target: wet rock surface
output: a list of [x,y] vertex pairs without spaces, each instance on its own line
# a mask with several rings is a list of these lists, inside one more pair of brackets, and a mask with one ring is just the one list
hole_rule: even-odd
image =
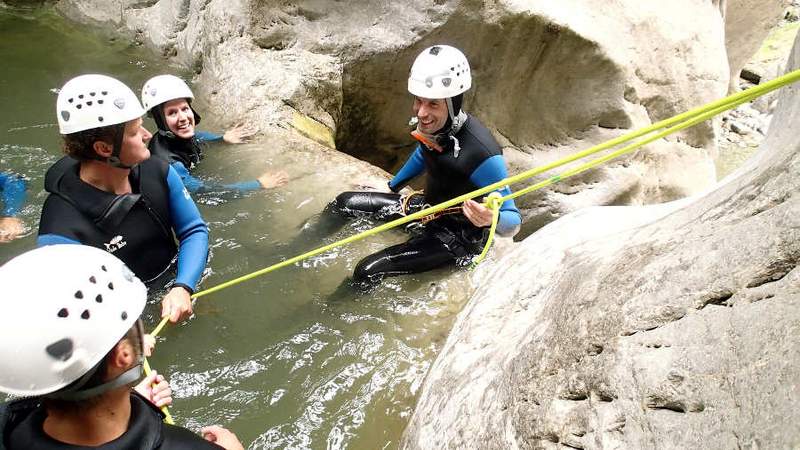
[[[427,378],[402,448],[469,448],[492,449],[523,448],[793,448],[800,445],[800,432],[797,427],[800,371],[800,201],[800,150],[795,133],[800,114],[800,88],[794,86],[783,89],[769,133],[756,156],[724,183],[705,194],[666,204],[641,207],[602,207],[586,209],[553,222],[521,243],[513,252],[475,277],[480,288],[461,314]],[[796,44],[789,67],[798,68],[800,52]]]

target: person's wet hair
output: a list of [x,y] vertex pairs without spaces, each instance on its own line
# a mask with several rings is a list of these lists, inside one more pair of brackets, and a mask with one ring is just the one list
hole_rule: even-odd
[[97,155],[94,149],[94,143],[98,141],[104,142],[110,145],[115,145],[121,138],[124,131],[125,123],[86,130],[70,134],[63,135],[63,152],[67,155],[81,161],[96,160]]

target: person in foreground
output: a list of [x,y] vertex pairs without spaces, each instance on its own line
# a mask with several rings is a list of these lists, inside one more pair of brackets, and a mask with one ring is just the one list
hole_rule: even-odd
[[[141,377],[144,341],[140,317],[146,302],[146,287],[121,261],[105,251],[83,245],[61,245],[39,248],[16,257],[0,268],[0,284],[8,301],[0,302],[0,340],[16,344],[0,346],[0,391],[22,398],[0,405],[0,450],[47,450],[85,448],[112,449],[243,449],[234,433],[219,427],[204,428],[205,440],[186,429],[162,423],[164,416],[153,402],[143,397],[130,387]],[[40,273],[48,273],[48,283],[37,282]]]
[[[343,192],[326,209],[327,213],[347,217],[369,215],[382,220],[392,220],[500,181],[508,176],[501,148],[489,131],[479,120],[463,111],[463,93],[470,89],[472,80],[469,64],[462,52],[452,46],[436,45],[424,50],[413,63],[408,80],[408,90],[414,97],[412,122],[417,125],[412,134],[420,143],[404,165],[388,185],[391,193],[371,192]],[[488,237],[487,228],[491,225],[493,214],[479,199],[465,201],[463,206],[428,218],[425,225],[407,242],[389,247],[359,261],[354,272],[354,282],[361,283],[392,275],[422,272],[443,266],[467,263],[480,252]],[[521,217],[512,199],[501,205],[497,232],[502,236],[513,236],[519,229]],[[398,192],[411,180],[424,172],[428,173],[424,195],[401,196]],[[501,195],[510,194],[508,186],[498,190]]]
[[191,90],[183,80],[173,75],[160,75],[150,79],[144,84],[141,95],[142,103],[154,120],[158,129],[148,145],[152,155],[166,160],[177,172],[190,192],[229,191],[244,192],[277,187],[287,184],[288,176],[284,171],[263,173],[258,179],[229,184],[217,184],[206,182],[191,175],[190,172],[203,156],[203,148],[206,143],[223,141],[229,144],[238,144],[243,142],[257,131],[250,127],[239,125],[220,135],[194,129],[200,122],[200,116],[191,105],[194,96]]
[[0,172],[0,199],[2,202],[0,205],[0,243],[9,242],[20,236],[24,231],[23,222],[16,216],[24,203],[26,195],[26,183],[23,178],[9,172]]
[[105,250],[120,258],[146,283],[163,282],[177,256],[177,275],[162,303],[162,316],[176,322],[192,313],[191,296],[205,268],[208,251],[208,228],[177,173],[164,161],[151,157],[146,145],[151,135],[142,125],[143,110],[136,95],[125,85],[116,79],[103,75],[90,74],[76,77],[67,82],[59,93],[57,101],[57,117],[66,155],[48,170],[45,179],[45,189],[50,193],[43,206],[37,242],[39,246],[58,244],[85,244]]

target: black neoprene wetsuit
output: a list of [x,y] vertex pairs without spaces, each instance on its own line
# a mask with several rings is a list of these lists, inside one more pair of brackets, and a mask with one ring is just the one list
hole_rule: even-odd
[[[164,415],[148,401],[132,391],[130,398],[131,402],[131,416],[127,431],[118,438],[101,446],[91,448],[105,450],[182,450],[199,449],[220,450],[222,447],[207,441],[187,429],[163,423]],[[46,417],[46,411],[37,398],[14,401],[0,405],[0,450],[67,450],[88,449],[89,447],[69,445],[53,439],[43,431],[43,424]]]

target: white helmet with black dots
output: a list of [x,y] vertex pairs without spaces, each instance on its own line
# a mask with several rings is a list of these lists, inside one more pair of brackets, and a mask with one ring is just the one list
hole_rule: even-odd
[[[0,338],[5,344],[0,347],[0,391],[19,396],[40,396],[53,393],[78,380],[93,369],[137,321],[145,306],[147,292],[143,283],[116,257],[97,248],[79,245],[54,245],[35,249],[16,257],[0,267],[0,285],[3,291],[3,300],[0,304]],[[139,377],[137,372],[124,381],[129,382]]]
[[152,108],[167,101],[184,98],[192,100],[194,97],[192,92],[188,85],[180,78],[173,75],[166,74],[153,77],[146,82],[142,89],[141,97],[145,110],[149,112]]
[[455,47],[444,45],[435,45],[422,51],[412,65],[408,80],[408,91],[415,96],[430,99],[442,99],[454,97],[470,89],[472,81],[470,67],[465,55]]
[[109,76],[97,74],[86,74],[71,79],[60,89],[57,100],[57,117],[60,133],[64,135],[101,127],[125,123],[144,115],[144,111],[135,93],[123,83]]

